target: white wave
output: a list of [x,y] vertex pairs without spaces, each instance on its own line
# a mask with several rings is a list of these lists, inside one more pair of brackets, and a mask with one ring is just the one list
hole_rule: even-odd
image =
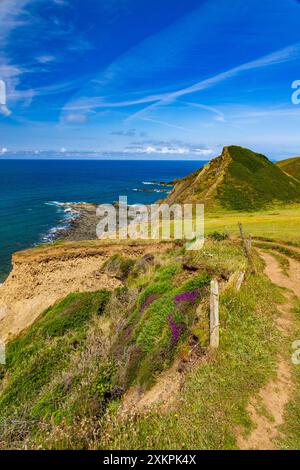
[[142,181],[142,184],[145,185],[162,186],[175,186],[172,184],[168,183],[164,183],[157,181]]
[[166,189],[156,189],[146,190],[139,188],[133,188],[132,191],[136,192],[153,193],[170,193],[170,191]]
[[55,206],[60,214],[62,212],[62,219],[60,220],[58,225],[50,229],[46,234],[42,236],[42,241],[47,243],[51,242],[55,240],[58,233],[62,232],[70,227],[71,223],[75,220],[80,216],[80,211],[73,207],[76,204],[85,204],[85,202],[68,202],[53,201],[49,201],[44,204],[50,206]]

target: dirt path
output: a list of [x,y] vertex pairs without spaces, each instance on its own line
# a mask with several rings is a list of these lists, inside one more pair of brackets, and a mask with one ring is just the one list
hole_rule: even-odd
[[300,297],[300,263],[293,259],[289,258],[289,268],[288,277],[283,274],[279,265],[275,258],[269,253],[259,250],[260,255],[264,260],[266,264],[265,272],[270,279],[273,283],[290,290],[298,297]]
[[[290,361],[285,356],[281,355],[278,357],[277,376],[267,384],[251,402],[248,409],[252,421],[255,425],[255,428],[251,434],[245,438],[239,435],[237,441],[240,449],[271,450],[276,450],[275,439],[280,436],[279,428],[284,422],[284,416],[285,408],[290,399],[293,388],[293,381]],[[266,264],[265,272],[273,283],[289,290],[285,293],[286,303],[279,306],[280,316],[277,320],[278,327],[282,333],[288,337],[292,331],[293,321],[291,310],[293,306],[293,296],[300,297],[300,264],[294,260],[289,259],[289,275],[288,277],[283,274],[277,260],[270,254],[260,250],[258,251]]]
[[179,362],[175,361],[172,367],[161,374],[152,388],[141,395],[137,386],[130,388],[123,398],[122,406],[119,412],[120,416],[127,417],[130,415],[142,414],[151,411],[154,407],[158,407],[160,412],[168,411],[178,399],[178,398],[183,380],[183,376],[178,369]]

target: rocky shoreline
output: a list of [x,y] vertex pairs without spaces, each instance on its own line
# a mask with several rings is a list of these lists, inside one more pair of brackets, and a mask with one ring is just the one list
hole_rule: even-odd
[[[92,240],[97,239],[96,231],[97,225],[100,220],[96,215],[98,203],[86,203],[66,203],[61,205],[66,207],[67,210],[72,212],[74,215],[67,223],[64,227],[57,228],[51,239],[52,242],[61,240],[68,241],[73,241]],[[151,192],[166,193],[166,188],[173,188],[177,181],[175,180],[171,182],[152,181],[145,184],[161,186],[161,188],[151,189],[141,188],[134,191],[143,192]],[[115,207],[117,208],[118,204],[114,203]]]
[[[63,240],[66,241],[75,241],[94,240],[98,238],[96,233],[97,225],[101,219],[96,213],[98,204],[94,203],[67,203],[64,205],[74,213],[74,217],[68,221],[66,226],[56,230],[54,235],[52,237],[52,242]],[[118,216],[118,203],[113,203],[117,211],[116,216],[117,227],[119,223]],[[132,221],[128,215],[128,222]],[[130,208],[127,205],[127,210]]]
[[67,226],[57,230],[52,240],[55,241],[63,240],[68,241],[72,241],[93,240],[97,238],[96,233],[96,227],[99,220],[96,215],[97,204],[89,203],[77,203],[72,204],[70,203],[65,205],[72,209],[76,215],[68,222]]

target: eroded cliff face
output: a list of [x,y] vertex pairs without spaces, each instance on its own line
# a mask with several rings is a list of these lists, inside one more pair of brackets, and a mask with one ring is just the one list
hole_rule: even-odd
[[14,336],[32,324],[43,311],[70,293],[75,292],[81,292],[96,291],[102,289],[113,289],[123,284],[120,280],[103,272],[102,267],[105,261],[116,252],[130,258],[136,258],[145,254],[167,248],[169,244],[164,244],[160,247],[156,244],[113,244],[97,242],[74,243],[42,247],[18,253],[13,256],[13,269],[6,281],[0,288],[0,340],[5,341]]

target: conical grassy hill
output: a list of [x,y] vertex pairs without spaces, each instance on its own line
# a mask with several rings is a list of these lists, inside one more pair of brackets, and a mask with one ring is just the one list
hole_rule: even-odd
[[173,190],[165,201],[170,204],[174,203],[203,202],[209,207],[223,208],[231,210],[253,211],[267,207],[277,203],[283,204],[300,202],[300,182],[287,174],[277,165],[273,163],[265,156],[254,152],[248,149],[236,146],[224,147],[222,154],[194,173],[177,182]]

